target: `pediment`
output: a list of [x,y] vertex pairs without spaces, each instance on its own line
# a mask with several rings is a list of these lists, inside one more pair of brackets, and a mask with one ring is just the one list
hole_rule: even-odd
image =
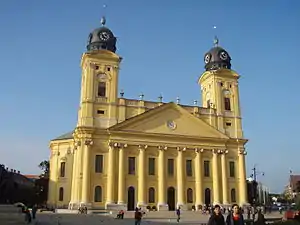
[[142,114],[136,116],[125,121],[108,129],[114,131],[123,131],[139,133],[160,134],[174,135],[194,137],[211,138],[217,138],[228,139],[229,137],[224,134],[201,119],[196,117],[180,106],[171,102],[148,111]]

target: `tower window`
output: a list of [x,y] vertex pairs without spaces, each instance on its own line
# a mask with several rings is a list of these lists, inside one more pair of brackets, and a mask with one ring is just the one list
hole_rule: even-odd
[[96,64],[95,69],[98,70],[99,68],[98,64],[97,66]]
[[223,86],[223,82],[222,83],[221,81],[220,86]]
[[106,95],[106,83],[104,82],[99,82],[98,85],[98,96],[101,97],[105,97]]
[[226,97],[224,99],[224,104],[225,110],[231,110],[230,98]]
[[101,115],[105,114],[104,110],[97,110],[97,114],[101,114]]
[[107,71],[110,71],[112,69],[109,67],[107,67]]
[[226,126],[231,126],[231,122],[226,122]]

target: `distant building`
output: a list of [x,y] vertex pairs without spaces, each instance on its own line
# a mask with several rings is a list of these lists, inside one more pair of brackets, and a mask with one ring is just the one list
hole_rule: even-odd
[[300,175],[290,175],[289,184],[290,187],[293,193],[299,193],[300,191]]
[[12,203],[21,202],[25,204],[32,204],[34,199],[35,193],[35,183],[31,180],[24,176],[18,171],[11,169],[10,170],[3,165],[0,165],[0,204]]

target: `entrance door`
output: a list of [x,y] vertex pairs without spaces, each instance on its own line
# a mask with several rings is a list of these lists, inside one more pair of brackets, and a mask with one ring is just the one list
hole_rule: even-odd
[[132,186],[128,188],[128,194],[127,209],[128,211],[132,211],[135,210],[135,191],[134,186],[133,188]]
[[205,191],[205,202],[206,206],[210,205],[211,203],[211,192],[209,188],[206,188]]
[[175,211],[176,207],[175,206],[175,191],[174,187],[169,187],[167,190],[167,203],[170,211]]

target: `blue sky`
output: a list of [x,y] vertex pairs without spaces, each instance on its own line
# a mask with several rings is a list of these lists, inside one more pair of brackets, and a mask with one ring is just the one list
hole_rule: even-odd
[[[203,56],[212,46],[215,33],[219,36],[220,44],[231,54],[233,69],[241,74],[240,86],[244,133],[249,140],[248,147],[247,165],[249,174],[254,164],[266,175],[257,177],[268,185],[272,191],[281,191],[288,180],[289,170],[300,173],[299,154],[299,125],[300,102],[298,94],[300,80],[298,68],[300,57],[300,2],[296,0],[282,1],[261,0],[245,1],[191,1],[158,0],[146,1],[131,0],[125,1],[110,0],[62,1],[58,0],[46,1],[31,0],[23,1],[11,0],[0,2],[0,59],[1,77],[0,100],[1,104],[0,117],[1,128],[0,133],[0,162],[19,170],[23,173],[39,173],[38,164],[49,156],[48,144],[49,140],[74,128],[76,121],[80,89],[80,59],[85,47],[89,32],[100,25],[100,19],[103,14],[102,4],[106,4],[107,26],[112,29],[118,39],[118,52],[123,58],[119,87],[124,89],[126,98],[135,98],[143,91],[147,100],[156,100],[161,92],[165,101],[174,101],[178,95],[183,104],[192,104],[194,99],[200,99],[200,90],[196,80],[204,70]],[[215,24],[217,29],[213,30]]]

